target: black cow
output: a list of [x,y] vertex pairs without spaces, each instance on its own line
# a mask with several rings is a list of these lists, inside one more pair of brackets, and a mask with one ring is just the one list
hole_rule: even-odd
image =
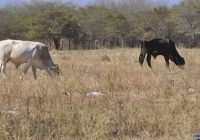
[[149,67],[151,68],[151,56],[155,57],[154,58],[154,59],[159,55],[163,55],[166,63],[166,65],[169,69],[169,60],[173,61],[176,65],[183,69],[185,64],[185,61],[183,57],[181,57],[176,49],[175,44],[172,40],[166,39],[153,39],[149,41],[142,41],[141,44],[141,52],[139,57],[139,61],[142,66],[146,55],[147,53],[147,57],[146,59]]

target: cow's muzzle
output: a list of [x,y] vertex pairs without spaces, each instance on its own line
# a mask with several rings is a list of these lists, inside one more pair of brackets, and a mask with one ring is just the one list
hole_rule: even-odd
[[184,65],[179,65],[177,66],[181,69],[184,69],[185,68]]
[[49,68],[51,72],[50,71],[51,75],[60,75],[62,73],[57,64],[53,65],[55,66]]

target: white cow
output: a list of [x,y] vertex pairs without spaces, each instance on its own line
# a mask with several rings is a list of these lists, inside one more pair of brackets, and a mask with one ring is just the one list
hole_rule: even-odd
[[26,63],[24,68],[23,71],[24,72],[20,78],[22,79],[23,77],[27,72],[30,66],[32,67],[33,75],[34,75],[34,79],[37,79],[36,72],[36,68],[43,70],[44,69],[50,75],[54,74],[52,73],[59,74],[60,72],[58,65],[53,63],[49,53],[48,48],[47,46],[39,42],[26,41],[16,40],[2,40],[4,41],[0,41],[0,67],[1,73],[5,76],[6,65],[8,61],[11,61],[15,65],[17,69],[21,64]]

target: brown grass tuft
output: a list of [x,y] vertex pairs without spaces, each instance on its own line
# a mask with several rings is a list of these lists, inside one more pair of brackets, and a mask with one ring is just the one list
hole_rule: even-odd
[[110,62],[111,61],[109,57],[106,55],[105,54],[102,58],[102,61],[105,61]]

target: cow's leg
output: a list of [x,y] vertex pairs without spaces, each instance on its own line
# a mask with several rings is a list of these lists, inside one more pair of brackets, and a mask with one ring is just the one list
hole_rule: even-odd
[[164,57],[166,63],[166,67],[169,68],[169,57],[165,56]]
[[26,64],[23,71],[24,72],[20,78],[21,79],[23,79],[24,76],[27,72],[32,63],[32,59],[29,59]]
[[146,54],[146,49],[144,48],[142,48],[141,51],[139,58],[139,62],[142,67]]
[[37,79],[36,72],[36,67],[32,66],[32,69],[35,81]]
[[6,61],[2,60],[0,63],[1,67],[0,68],[1,72],[3,75],[3,77],[6,77],[5,70],[6,72]]
[[146,54],[140,54],[139,58],[139,62],[142,67],[145,57]]
[[171,72],[171,70],[169,66],[169,57],[168,56],[164,56],[164,57],[166,64],[167,69]]
[[15,67],[18,74],[19,68],[20,65],[16,65],[15,63]]
[[151,65],[151,54],[149,53],[148,52],[147,57],[146,61],[147,61],[149,67],[152,68]]

